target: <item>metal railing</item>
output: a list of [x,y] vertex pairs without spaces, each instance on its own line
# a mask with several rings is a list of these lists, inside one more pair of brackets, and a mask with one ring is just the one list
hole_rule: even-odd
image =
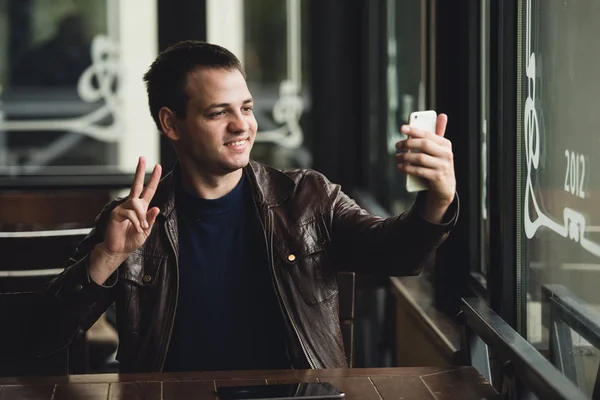
[[[508,399],[531,399],[535,396],[540,399],[577,400],[588,399],[581,390],[566,377],[547,359],[498,315],[481,298],[463,298],[459,315],[459,321],[464,325],[466,333],[464,337],[463,349],[466,361],[476,367],[480,373],[491,381],[490,366],[488,352],[489,347],[504,364],[504,375],[513,380],[512,388],[507,389]],[[515,386],[519,387],[518,392]]]
[[[596,348],[600,348],[600,312],[571,292],[563,285],[554,284],[542,286],[542,323],[544,327],[548,328],[549,336],[550,359],[554,366],[573,382],[579,382],[579,377],[577,371],[571,330],[575,332]],[[600,368],[599,366],[592,396],[593,400],[600,398]]]

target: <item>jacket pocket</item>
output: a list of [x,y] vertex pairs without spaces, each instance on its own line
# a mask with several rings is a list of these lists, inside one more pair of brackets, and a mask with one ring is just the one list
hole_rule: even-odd
[[318,219],[307,223],[301,224],[284,235],[277,235],[277,244],[282,274],[289,279],[307,305],[313,306],[329,300],[338,293],[336,275],[330,263],[327,252],[328,244],[327,236],[320,220]]
[[120,278],[136,286],[141,287],[154,286],[156,283],[161,264],[167,260],[165,258],[143,254],[139,249],[130,256],[122,267],[121,275]]

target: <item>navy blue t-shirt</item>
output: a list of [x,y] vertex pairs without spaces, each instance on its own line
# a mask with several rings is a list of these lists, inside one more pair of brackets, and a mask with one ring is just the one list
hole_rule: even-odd
[[234,190],[219,199],[211,200],[203,199],[179,189],[176,196],[179,230],[179,292],[175,323],[165,365],[164,371],[279,369],[290,368],[285,345],[285,337],[282,314],[276,297],[267,259],[264,241],[258,222],[249,184],[242,178]]

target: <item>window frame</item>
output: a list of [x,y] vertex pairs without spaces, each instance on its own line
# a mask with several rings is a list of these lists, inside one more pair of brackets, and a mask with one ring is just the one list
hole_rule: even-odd
[[518,290],[517,251],[516,245],[517,231],[516,209],[517,193],[517,119],[517,53],[518,3],[499,0],[492,0],[490,10],[491,17],[490,32],[490,124],[495,134],[490,135],[490,216],[490,268],[488,279],[491,308],[520,333],[525,325],[523,310],[518,308],[517,294]]

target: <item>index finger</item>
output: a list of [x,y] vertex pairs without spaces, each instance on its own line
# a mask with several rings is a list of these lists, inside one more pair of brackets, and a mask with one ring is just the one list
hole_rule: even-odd
[[436,126],[436,132],[435,132],[437,136],[444,137],[448,120],[448,116],[445,114],[440,114],[437,119]]
[[144,177],[145,173],[146,161],[144,157],[140,157],[137,166],[135,175],[134,180],[132,184],[129,196],[130,199],[139,197],[143,189]]
[[161,165],[157,164],[154,168],[151,176],[149,180],[140,197],[144,201],[149,204],[153,197],[155,193],[161,177],[162,169]]
[[431,140],[440,145],[443,143],[444,139],[443,137],[437,135],[436,132],[431,132],[418,128],[407,125],[402,125],[401,131],[405,134],[409,136],[409,139],[412,138],[426,139]]

